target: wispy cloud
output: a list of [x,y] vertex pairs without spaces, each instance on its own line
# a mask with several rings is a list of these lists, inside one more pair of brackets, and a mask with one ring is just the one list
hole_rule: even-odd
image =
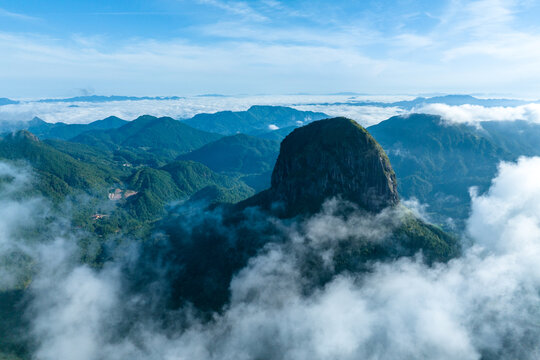
[[31,16],[19,13],[12,12],[2,8],[0,8],[0,17],[6,17],[21,20],[29,21],[38,20],[38,18]]
[[[215,0],[198,0],[199,3],[216,7],[232,14],[241,16],[244,19],[254,21],[264,21],[269,19],[257,11],[247,2],[239,1]],[[276,3],[273,4],[276,5]]]
[[[25,93],[29,96],[53,96],[62,90],[89,87],[105,93],[130,93],[135,90],[141,95],[152,93],[188,94],[195,93],[271,93],[352,91],[378,93],[460,92],[512,92],[518,95],[529,95],[536,90],[540,75],[537,65],[540,60],[540,31],[534,27],[522,26],[519,15],[527,10],[527,3],[506,0],[450,1],[443,7],[426,13],[415,11],[401,13],[395,17],[395,27],[383,13],[373,19],[361,9],[353,14],[329,10],[326,4],[320,11],[311,3],[294,4],[275,1],[254,1],[197,0],[198,6],[206,7],[212,15],[204,21],[194,21],[167,38],[133,37],[117,38],[114,34],[92,33],[67,34],[62,38],[45,34],[0,33],[0,50],[4,54],[0,60],[0,74],[9,81],[0,84],[0,92],[7,97]],[[28,81],[34,86],[23,86],[21,80]],[[126,16],[140,12],[118,12]],[[416,22],[427,22],[421,28]]]

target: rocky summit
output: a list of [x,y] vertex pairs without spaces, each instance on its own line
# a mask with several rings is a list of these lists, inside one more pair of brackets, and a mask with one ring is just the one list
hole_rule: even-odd
[[[273,206],[281,217],[293,217],[297,215],[317,212],[326,199],[338,196],[345,200],[349,201],[370,212],[377,212],[389,206],[397,205],[399,201],[395,174],[383,149],[364,128],[351,119],[340,117],[317,121],[295,130],[285,138],[281,144],[280,153],[272,174],[271,188],[243,202],[241,206],[260,206],[268,209]],[[283,205],[276,208],[275,204]]]

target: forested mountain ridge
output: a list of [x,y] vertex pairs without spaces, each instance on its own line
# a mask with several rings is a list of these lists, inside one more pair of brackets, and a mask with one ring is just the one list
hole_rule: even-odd
[[103,149],[113,151],[123,149],[134,151],[136,153],[149,153],[167,160],[171,160],[182,154],[196,149],[221,137],[220,135],[195,129],[177,120],[167,117],[158,118],[146,115],[138,118],[118,128],[106,130],[94,130],[85,132],[69,140],[72,141],[82,143]]
[[427,210],[437,222],[456,221],[459,228],[463,226],[463,222],[468,216],[470,208],[470,198],[469,189],[476,186],[480,192],[487,189],[496,173],[500,161],[514,161],[520,156],[540,155],[540,148],[535,146],[540,138],[540,125],[517,121],[495,121],[481,122],[477,125],[459,124],[447,121],[436,115],[412,114],[405,116],[395,116],[367,129],[386,151],[396,172],[400,193],[406,198],[416,198],[422,203],[429,205]]
[[317,112],[305,111],[301,111],[287,107],[277,106],[262,106],[258,105],[250,107],[247,111],[231,112],[233,111],[224,111],[211,114],[198,114],[189,119],[181,120],[185,123],[200,130],[215,132],[225,135],[231,135],[239,133],[250,134],[264,133],[272,129],[272,127],[279,128],[294,126],[301,126],[315,120],[329,118],[326,114]]

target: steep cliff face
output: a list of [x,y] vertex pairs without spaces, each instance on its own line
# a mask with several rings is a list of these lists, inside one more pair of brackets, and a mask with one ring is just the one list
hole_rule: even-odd
[[272,174],[271,188],[245,203],[251,206],[257,204],[267,207],[271,204],[283,204],[279,211],[281,216],[288,217],[317,212],[326,199],[337,196],[354,203],[371,212],[377,212],[389,206],[397,205],[399,201],[396,178],[389,161],[383,150],[368,132],[354,121],[346,118],[333,118],[317,121],[297,129],[287,136],[281,144],[280,153]]

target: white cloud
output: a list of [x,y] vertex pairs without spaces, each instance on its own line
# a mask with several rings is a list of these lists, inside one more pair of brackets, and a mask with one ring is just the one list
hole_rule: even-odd
[[[242,358],[260,357],[293,359],[356,358],[385,358],[479,359],[480,354],[498,354],[499,358],[518,358],[535,359],[538,355],[538,329],[533,319],[538,317],[540,274],[535,265],[540,259],[540,213],[538,209],[540,186],[537,180],[540,169],[540,159],[522,159],[518,164],[504,164],[489,193],[473,200],[473,213],[469,222],[469,232],[477,242],[476,246],[466,251],[464,256],[447,264],[428,268],[418,261],[404,260],[379,265],[373,273],[365,277],[344,276],[337,278],[322,290],[306,297],[301,295],[297,269],[293,259],[276,248],[256,258],[237,276],[232,285],[232,303],[226,313],[203,331],[189,331],[177,344],[176,356],[212,346],[223,358],[232,355]],[[201,358],[212,358],[211,353],[202,353]],[[320,218],[327,225],[329,219]]]
[[361,125],[366,127],[377,124],[393,116],[400,115],[407,113],[406,111],[396,107],[358,106],[343,104],[341,105],[302,105],[295,107],[300,110],[313,111],[320,111],[334,117],[343,116],[350,118],[356,121]]
[[[182,39],[165,41],[145,40],[130,40],[112,47],[108,44],[99,45],[82,43],[78,41],[61,41],[47,37],[0,33],[0,49],[7,55],[0,59],[0,73],[10,83],[9,88],[0,88],[3,93],[9,93],[11,97],[23,94],[34,96],[48,96],[65,93],[69,89],[92,87],[103,93],[118,93],[138,95],[161,92],[165,94],[228,93],[255,93],[266,92],[279,93],[319,89],[322,81],[328,85],[324,87],[338,92],[345,86],[351,88],[367,78],[374,78],[385,66],[386,60],[375,60],[350,47],[333,47],[317,44],[284,44],[278,43],[266,44],[249,41],[221,41],[208,46],[190,43]],[[31,91],[19,84],[27,80],[34,84]],[[344,69],[354,70],[354,74],[344,73]]]
[[250,6],[248,2],[239,1],[223,0],[198,0],[198,2],[204,4],[213,6],[226,11],[232,14],[241,16],[244,20],[255,21],[263,21],[268,20],[267,17],[256,11]]
[[[356,17],[337,19],[331,14],[310,13],[312,8],[301,9],[273,1],[252,3],[243,1],[201,0],[203,4],[216,8],[230,16],[208,24],[197,24],[187,29],[203,36],[205,41],[182,38],[163,40],[133,38],[115,39],[87,34],[81,37],[70,34],[64,39],[25,33],[0,33],[0,49],[4,55],[0,60],[0,74],[4,80],[0,86],[3,96],[46,96],[65,95],[82,87],[93,87],[101,93],[147,94],[160,92],[164,94],[227,93],[285,93],[306,91],[337,92],[344,89],[373,92],[473,92],[484,91],[534,94],[540,77],[537,66],[540,55],[540,34],[536,28],[521,20],[520,16],[528,11],[531,2],[492,0],[470,1],[452,1],[439,12],[429,15],[436,24],[420,29],[413,26],[383,27],[373,26],[369,18]],[[289,23],[282,25],[281,16],[285,16]],[[294,21],[303,16],[309,21]]]
[[[503,164],[488,193],[472,199],[472,213],[467,225],[468,234],[474,241],[474,246],[465,250],[463,256],[448,263],[428,267],[417,258],[377,264],[372,272],[365,274],[347,274],[336,277],[324,287],[307,294],[303,291],[298,256],[308,245],[317,250],[321,244],[331,244],[340,238],[367,232],[378,238],[385,235],[370,230],[380,228],[384,214],[373,217],[354,217],[344,222],[334,210],[338,203],[329,203],[323,212],[306,222],[291,228],[290,241],[270,246],[255,257],[236,276],[231,284],[231,303],[223,312],[207,322],[201,322],[187,310],[182,310],[175,329],[161,328],[151,317],[141,320],[127,333],[115,333],[122,325],[123,310],[130,307],[137,309],[137,298],[124,298],[120,268],[112,263],[100,270],[78,265],[77,249],[67,226],[67,238],[56,232],[56,237],[32,247],[37,273],[28,290],[33,293],[31,310],[32,334],[37,342],[36,359],[121,359],[125,358],[202,359],[329,359],[393,359],[397,358],[472,359],[493,355],[503,359],[536,359],[539,355],[538,304],[540,300],[540,186],[540,158],[522,158],[516,163]],[[8,194],[24,189],[26,173],[1,165],[0,172],[18,180],[0,193],[3,204],[12,204],[17,199]],[[3,216],[0,222],[3,232],[2,242],[21,242],[16,229],[28,228],[28,223]],[[40,209],[22,201],[18,206],[27,208],[21,213],[39,215]],[[138,314],[144,314],[146,308],[143,304]]]
[[466,105],[454,106],[443,104],[430,104],[414,109],[413,112],[440,115],[442,118],[451,122],[460,123],[477,124],[483,121],[508,121],[523,120],[535,123],[540,123],[540,104],[530,104],[514,107],[486,107],[475,105]]

